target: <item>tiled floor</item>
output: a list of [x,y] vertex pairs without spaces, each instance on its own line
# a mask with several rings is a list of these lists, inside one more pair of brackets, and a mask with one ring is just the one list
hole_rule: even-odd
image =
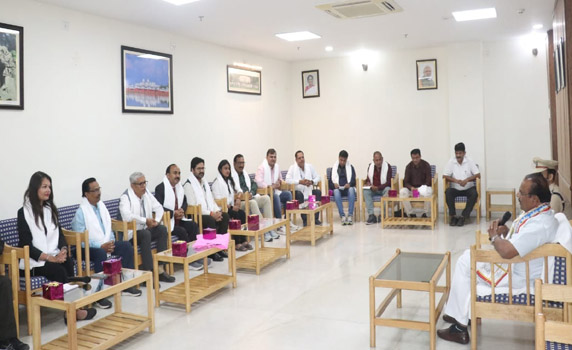
[[[336,217],[335,234],[321,239],[314,248],[307,243],[293,243],[290,260],[282,259],[262,270],[260,277],[251,272],[238,271],[238,288],[228,287],[194,305],[188,315],[180,305],[163,305],[155,310],[156,330],[154,334],[143,332],[113,348],[118,349],[246,349],[250,350],[261,349],[369,349],[368,277],[389,259],[396,249],[418,252],[452,252],[453,267],[460,253],[474,242],[474,234],[477,227],[473,220],[463,228],[444,226],[441,220],[434,231],[427,229],[381,229],[379,225],[366,226],[362,223],[341,227]],[[525,349],[534,349],[534,324],[483,320],[479,336],[479,349]],[[429,334],[426,332],[377,327],[377,349],[429,349]],[[404,291],[403,309],[397,310],[394,302],[384,314],[426,321],[429,315],[427,294]],[[42,337],[45,342],[60,336],[66,332],[61,313],[44,312],[42,316]],[[123,310],[145,313],[146,298],[123,297]],[[469,345],[451,343],[437,339],[437,349],[469,349]],[[213,270],[223,272],[228,267],[226,263],[214,263]],[[21,330],[26,333],[25,314],[21,308]],[[25,336],[22,340],[32,345],[32,338]],[[176,272],[177,279],[182,280],[182,270]],[[98,310],[98,314],[108,314],[110,310]],[[440,320],[438,329],[448,325]],[[275,244],[284,244],[283,238]],[[384,295],[380,290],[378,299]],[[480,224],[485,227],[484,219]]]

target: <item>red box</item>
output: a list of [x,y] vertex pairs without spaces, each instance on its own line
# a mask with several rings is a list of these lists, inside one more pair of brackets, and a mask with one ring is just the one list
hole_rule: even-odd
[[63,292],[63,284],[58,282],[49,282],[42,285],[43,295],[44,298],[51,300],[62,300],[64,299]]
[[295,208],[295,202],[291,201],[287,201],[286,206],[286,210],[294,210]]
[[120,273],[116,273],[118,274],[113,274],[108,277],[104,280],[104,284],[107,285],[112,286],[116,285],[120,283],[122,279],[122,274]]
[[334,195],[333,192],[334,191],[330,189],[328,192],[328,196],[330,197]]
[[122,267],[121,262],[121,258],[116,259],[116,258],[112,259],[109,259],[103,262],[103,272],[106,274],[111,275],[121,273],[121,269]]
[[187,242],[182,240],[178,240],[178,241],[172,243],[172,255],[175,256],[182,257],[186,257],[187,255],[188,245],[187,247]]
[[256,213],[255,215],[249,215],[247,221],[248,226],[248,230],[259,230],[259,217]]
[[389,190],[388,195],[390,197],[397,197],[397,190]]
[[299,201],[297,200],[292,200],[293,203],[294,201],[295,209],[299,209]]
[[325,204],[330,203],[330,196],[322,196],[321,200],[321,204]]
[[216,229],[210,228],[204,228],[203,231],[203,238],[206,240],[212,240],[216,238]]
[[230,220],[229,221],[229,229],[234,230],[241,230],[241,221],[239,220],[232,219]]
[[412,197],[415,198],[419,198],[420,195],[418,190],[417,189],[413,189],[412,192]]

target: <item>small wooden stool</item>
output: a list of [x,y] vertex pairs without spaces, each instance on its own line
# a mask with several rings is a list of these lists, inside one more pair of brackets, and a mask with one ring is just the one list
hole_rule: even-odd
[[[515,191],[514,187],[509,189],[486,189],[486,220],[489,221],[491,216],[491,212],[497,212],[512,211],[512,219],[516,218],[516,200]],[[511,196],[512,204],[491,204],[491,195],[506,195]]]

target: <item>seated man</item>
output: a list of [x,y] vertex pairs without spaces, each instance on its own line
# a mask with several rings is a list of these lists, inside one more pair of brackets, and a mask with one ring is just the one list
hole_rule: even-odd
[[[119,207],[120,213],[122,220],[129,222],[135,220],[137,227],[137,239],[141,254],[142,262],[142,270],[153,271],[153,263],[151,247],[151,240],[157,241],[157,252],[161,252],[167,249],[167,240],[168,236],[166,227],[159,224],[162,219],[164,211],[160,203],[146,190],[147,182],[143,173],[139,172],[134,172],[129,178],[131,186],[121,195]],[[167,274],[164,270],[164,263],[159,266],[159,281],[171,283],[175,281],[175,277]],[[132,242],[134,232],[128,231],[128,239]],[[155,219],[153,219],[153,211],[155,214]]]
[[[211,228],[215,228],[218,234],[226,234],[228,231],[229,215],[221,210],[215,202],[209,185],[204,179],[205,163],[203,159],[198,157],[194,157],[191,162],[191,173],[183,185],[186,197],[190,205],[201,205],[203,227]],[[225,251],[221,251],[209,256],[216,261],[222,261],[227,255]]]
[[565,206],[565,201],[563,196],[560,191],[559,187],[556,183],[558,161],[552,160],[546,160],[536,157],[532,159],[535,164],[537,171],[541,173],[546,178],[548,182],[551,195],[550,205],[555,213],[564,212]]
[[[0,349],[22,350],[26,350],[30,349],[29,345],[22,342],[17,338],[17,330],[13,306],[12,284],[10,279],[6,276],[0,275],[0,315],[3,315],[0,318]],[[5,243],[0,239],[0,255],[2,254]]]
[[391,188],[392,170],[390,164],[385,161],[380,151],[375,151],[373,155],[373,162],[369,164],[366,179],[364,185],[363,193],[367,211],[368,217],[366,224],[369,225],[377,223],[377,219],[374,212],[373,196],[386,196]]
[[[94,263],[94,270],[97,274],[103,271],[103,262],[108,259],[108,255],[115,255],[121,257],[122,267],[133,269],[134,267],[133,257],[134,251],[132,244],[127,241],[117,241],[111,228],[111,217],[105,205],[101,199],[101,188],[96,179],[92,177],[83,181],[82,186],[82,200],[80,205],[75,214],[71,224],[71,230],[78,232],[83,232],[88,229],[89,239],[89,248],[90,258]],[[107,299],[101,299],[95,303],[100,307],[106,309],[112,307],[112,303]],[[136,296],[141,296],[141,291],[134,286],[124,291],[127,293]]]
[[[431,188],[432,184],[431,168],[429,163],[422,159],[421,158],[421,154],[419,149],[413,149],[410,153],[412,161],[406,166],[403,184],[404,188],[400,190],[400,195],[406,197],[410,197],[413,190],[419,190],[421,186],[425,186],[424,194],[419,193],[425,196],[429,196],[433,193]],[[410,201],[405,201],[403,202],[405,214],[410,217],[416,217]],[[422,213],[422,217],[426,217],[430,210],[431,202],[425,200],[423,209],[416,209]]]
[[[547,181],[537,174],[530,174],[525,177],[521,184],[517,195],[522,212],[514,221],[509,231],[507,226],[498,226],[498,220],[491,223],[488,231],[491,242],[495,249],[503,259],[511,259],[517,256],[523,257],[541,245],[554,241],[558,226],[558,222],[548,204],[550,200],[550,193]],[[469,335],[467,329],[470,312],[471,288],[471,262],[470,250],[465,250],[462,256],[458,259],[453,276],[449,298],[444,310],[443,320],[454,324],[448,328],[437,331],[439,338],[464,344],[469,343]],[[513,288],[521,288],[526,287],[526,271],[524,262],[512,265],[513,273],[512,284]],[[543,268],[543,259],[536,259],[529,262],[530,282],[541,277]],[[479,270],[490,275],[490,263],[477,264]],[[484,279],[478,278],[476,284],[485,288],[491,287]],[[497,283],[496,288],[508,286],[508,278],[504,278]]]
[[[170,164],[166,170],[166,174],[162,183],[156,186],[155,191],[155,197],[162,206],[164,210],[170,213],[171,220],[170,224],[171,226],[172,234],[187,242],[191,242],[196,240],[196,236],[199,232],[198,225],[194,222],[185,218],[185,213],[187,206],[187,202],[183,187],[180,183],[180,168],[175,164]],[[193,262],[189,266],[194,270],[199,270],[203,269],[203,259]]]
[[[471,159],[465,156],[465,144],[459,143],[454,146],[455,152],[455,157],[450,159],[446,166],[443,177],[450,182],[450,187],[445,191],[446,201],[448,207],[450,218],[450,226],[463,226],[468,219],[477,199],[478,194],[473,181],[480,177],[479,169]],[[466,205],[460,217],[456,217],[455,198],[461,196],[467,197]]]
[[[356,194],[356,175],[354,167],[347,161],[349,156],[347,151],[344,150],[340,151],[338,161],[335,162],[332,168],[331,175],[331,179],[329,179],[329,187],[334,189],[334,197],[340,216],[342,225],[353,225],[353,219]],[[348,196],[348,217],[344,213],[342,200],[342,196]]]
[[[318,189],[313,190],[313,186],[318,184],[320,181],[320,177],[316,172],[313,166],[305,161],[304,153],[300,150],[295,153],[295,162],[289,169],[286,176],[286,182],[289,184],[295,184],[295,199],[299,201],[300,204],[307,200],[310,195],[316,195],[316,200],[321,201],[321,191]],[[315,225],[321,225],[319,218],[319,213],[315,213]],[[305,214],[302,215],[303,226],[307,226],[307,218]]]

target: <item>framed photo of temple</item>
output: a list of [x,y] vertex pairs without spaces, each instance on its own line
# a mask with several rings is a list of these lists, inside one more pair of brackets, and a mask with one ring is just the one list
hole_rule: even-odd
[[302,71],[302,88],[303,98],[321,97],[320,96],[319,70],[311,70],[307,71]]
[[238,66],[227,65],[227,92],[236,93],[248,94],[261,95],[261,71]]
[[417,90],[438,89],[437,66],[437,59],[426,59],[424,60],[417,60],[416,63],[417,78],[416,82],[417,86]]
[[174,110],[173,101],[173,94],[172,55],[163,53],[129,47],[125,46],[121,46],[121,53],[122,59],[121,63],[122,73],[122,113],[154,113],[173,114]]
[[24,109],[24,80],[23,57],[24,53],[23,38],[23,27],[0,23],[0,108],[7,109]]

